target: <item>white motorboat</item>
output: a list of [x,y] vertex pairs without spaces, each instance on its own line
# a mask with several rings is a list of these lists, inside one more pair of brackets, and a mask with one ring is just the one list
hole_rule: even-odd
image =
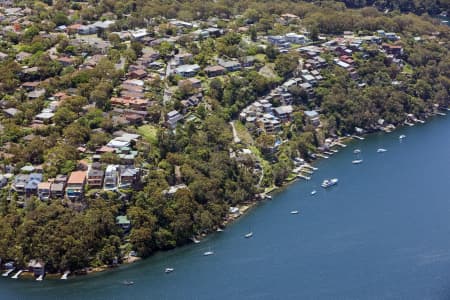
[[378,150],[377,148],[377,153],[382,153],[387,152],[387,150],[383,148],[379,148]]
[[352,164],[360,164],[364,161],[361,159],[355,159],[357,160],[352,160]]
[[314,195],[318,192],[316,190],[312,190],[314,191],[310,191],[312,192],[309,194]]
[[130,286],[134,284],[134,281],[124,280],[122,283],[123,285]]
[[246,238],[251,238],[253,236],[253,232],[250,232],[246,234],[243,236]]
[[165,268],[165,273],[170,273],[174,271],[174,268]]
[[44,275],[45,274],[41,274],[36,280],[37,281],[43,281]]
[[204,251],[203,256],[209,256],[214,254],[214,252],[210,250],[205,252]]
[[338,179],[336,178],[332,178],[334,179],[326,179],[323,181],[321,186],[324,188],[326,188],[336,185],[338,183]]
[[290,212],[291,214],[296,215],[294,214],[299,214],[299,211],[298,210],[294,210]]
[[360,149],[356,149],[352,152],[355,154],[357,154],[361,153],[361,150]]
[[407,135],[400,135],[399,138],[401,140],[407,137],[405,136]]

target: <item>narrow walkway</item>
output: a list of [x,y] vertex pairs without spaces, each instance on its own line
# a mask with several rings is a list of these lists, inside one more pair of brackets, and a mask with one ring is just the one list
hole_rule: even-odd
[[232,128],[233,136],[234,143],[240,143],[241,141],[242,140],[238,137],[237,132],[235,128],[234,123],[232,120],[231,122],[228,123],[230,124]]

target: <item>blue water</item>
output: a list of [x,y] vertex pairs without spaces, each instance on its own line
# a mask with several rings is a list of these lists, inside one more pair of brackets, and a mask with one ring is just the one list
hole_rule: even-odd
[[[314,299],[450,299],[450,198],[448,193],[450,184],[450,118],[439,117],[423,125],[405,128],[390,134],[375,134],[362,141],[355,141],[332,158],[316,163],[319,169],[309,182],[297,182],[275,195],[273,200],[261,203],[246,216],[227,228],[224,232],[215,234],[198,244],[155,255],[149,259],[109,272],[71,279],[67,281],[47,280],[41,282],[0,278],[1,299]],[[338,176],[340,184],[328,190],[319,187],[322,179]],[[352,165],[353,148],[361,148],[362,165]],[[249,228],[255,233],[252,239],[242,238]],[[205,257],[201,255],[211,247],[216,255]],[[122,286],[122,280],[134,280],[134,286]],[[164,274],[164,267],[175,267],[174,273]],[[376,148],[388,148],[386,153],[376,153]],[[408,136],[401,143],[398,137],[401,133]],[[290,215],[290,210],[300,210],[300,215]],[[314,188],[319,192],[314,197],[309,194]]]

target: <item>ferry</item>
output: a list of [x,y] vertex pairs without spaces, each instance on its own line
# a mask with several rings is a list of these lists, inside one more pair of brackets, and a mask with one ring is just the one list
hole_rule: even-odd
[[310,191],[312,192],[309,194],[314,195],[318,192],[316,190],[312,190],[314,191]]
[[360,164],[364,161],[361,159],[356,159],[358,160],[354,160],[353,159],[352,164]]
[[165,268],[165,273],[167,273],[165,274],[170,273],[174,271],[174,268]]
[[296,214],[299,214],[299,211],[298,210],[294,210],[289,213],[294,215]]
[[251,238],[253,236],[253,232],[250,232],[246,234],[243,236],[246,238]]
[[326,179],[323,181],[321,186],[324,188],[326,188],[336,185],[338,183],[338,179],[336,178],[332,178],[334,179]]
[[352,152],[355,154],[357,154],[361,153],[361,150],[360,149],[356,149]]
[[387,152],[387,150],[383,148],[379,148],[378,150],[377,148],[377,153],[382,153]]

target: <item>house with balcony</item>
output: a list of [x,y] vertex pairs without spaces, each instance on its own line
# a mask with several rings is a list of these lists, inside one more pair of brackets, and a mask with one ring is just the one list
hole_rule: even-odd
[[182,53],[180,54],[176,54],[174,57],[175,63],[178,65],[183,65],[188,64],[192,61],[193,57],[193,55],[189,53]]
[[65,187],[65,183],[57,182],[55,181],[51,184],[50,189],[50,195],[52,199],[63,199],[64,197]]
[[183,119],[183,115],[178,112],[179,111],[174,110],[167,113],[166,120],[166,124],[169,128],[174,129],[179,121]]
[[40,182],[38,185],[38,196],[40,200],[45,201],[49,200],[51,196],[51,187],[52,183],[50,182]]
[[140,169],[134,167],[129,165],[125,166],[126,165],[123,165],[119,166],[119,175],[120,173],[119,184],[120,188],[129,188],[136,187],[140,182]]
[[273,108],[273,110],[276,116],[283,122],[285,122],[290,121],[293,111],[293,107],[290,105],[283,105],[285,106],[281,106]]
[[287,40],[285,36],[278,35],[276,36],[268,36],[267,38],[268,42],[274,45],[279,47],[283,47],[287,48],[290,47],[290,43]]
[[295,33],[287,33],[285,36],[286,41],[290,43],[297,44],[304,44],[306,43],[306,39],[304,35],[300,35]]
[[98,189],[102,187],[103,185],[104,171],[100,169],[94,168],[93,169],[92,165],[88,172],[87,179],[87,184],[89,188],[93,188]]
[[226,70],[225,68],[219,65],[214,65],[216,66],[209,66],[204,69],[205,73],[209,76],[207,77],[213,77],[220,76],[225,74]]
[[70,175],[67,181],[66,190],[66,196],[69,200],[73,201],[82,200],[84,197],[84,191],[86,183],[87,175],[87,171],[75,171],[70,174]]
[[403,47],[400,45],[393,45],[385,43],[381,45],[383,46],[382,47],[386,52],[387,54],[392,55],[395,57],[397,57],[403,55]]
[[38,173],[30,173],[27,181],[25,185],[25,194],[27,197],[32,195],[36,195],[38,190],[38,186],[40,182],[41,182],[43,177],[42,174]]
[[200,70],[200,66],[196,64],[188,65],[187,63],[186,65],[182,65],[178,67],[175,69],[175,73],[183,77],[187,77],[186,78],[190,77],[194,77]]
[[265,131],[268,134],[274,134],[280,131],[281,127],[281,123],[279,119],[273,115],[271,114],[265,114],[262,116],[258,116],[256,120],[256,125],[257,123],[258,127]]
[[108,165],[105,171],[104,184],[104,190],[108,190],[112,191],[117,190],[118,186],[119,174],[119,166],[117,165]]
[[304,114],[306,118],[307,122],[308,122],[314,126],[316,126],[316,127],[320,125],[320,119],[319,114],[318,112],[313,110],[314,111],[304,111]]
[[219,60],[219,65],[226,69],[228,72],[232,72],[240,70],[242,67],[240,62],[236,60],[226,60],[228,61],[223,60]]
[[14,180],[12,184],[12,190],[13,190],[19,194],[23,194],[25,193],[25,189],[26,183],[27,183],[29,178],[29,174],[18,174],[18,175],[14,177]]

